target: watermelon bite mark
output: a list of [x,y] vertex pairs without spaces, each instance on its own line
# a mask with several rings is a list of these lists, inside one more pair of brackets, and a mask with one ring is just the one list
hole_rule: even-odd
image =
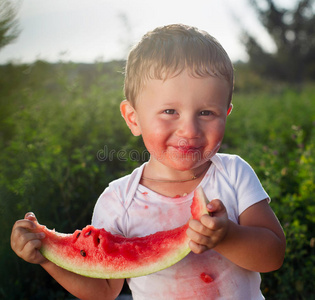
[[[168,231],[162,231],[143,237],[137,237],[127,238],[120,235],[114,235],[108,232],[104,229],[97,229],[90,225],[87,226],[81,230],[77,230],[72,234],[65,234],[50,230],[44,226],[38,224],[37,231],[43,231],[46,236],[42,241],[41,253],[49,260],[61,267],[68,270],[85,276],[99,278],[127,278],[141,276],[156,272],[166,268],[174,264],[183,258],[190,252],[189,244],[189,239],[186,234],[188,226],[188,221],[185,225]],[[191,207],[192,217],[197,220],[204,214],[208,213],[206,207],[206,198],[201,187],[196,189]]]

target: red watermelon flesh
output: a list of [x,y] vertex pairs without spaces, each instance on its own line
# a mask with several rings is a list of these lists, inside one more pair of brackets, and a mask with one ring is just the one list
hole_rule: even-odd
[[[120,235],[114,235],[103,229],[97,229],[90,225],[81,230],[77,230],[72,234],[65,234],[50,230],[44,226],[38,224],[38,231],[42,231],[47,235],[42,241],[41,253],[49,260],[61,267],[68,270],[85,276],[99,278],[127,278],[141,276],[156,272],[166,268],[174,264],[186,256],[191,251],[188,245],[189,239],[186,234],[188,226],[188,222],[184,225],[169,231],[162,231],[143,237],[139,237],[127,238]],[[207,214],[206,201],[202,188],[201,187],[196,189],[191,207],[192,217],[198,220],[203,214]]]

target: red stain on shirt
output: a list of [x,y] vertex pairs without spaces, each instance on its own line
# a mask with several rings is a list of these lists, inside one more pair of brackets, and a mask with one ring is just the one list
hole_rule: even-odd
[[141,194],[146,195],[148,194],[148,192],[144,192]]
[[209,275],[203,272],[203,273],[200,274],[200,278],[206,283],[210,283],[214,281],[214,279]]

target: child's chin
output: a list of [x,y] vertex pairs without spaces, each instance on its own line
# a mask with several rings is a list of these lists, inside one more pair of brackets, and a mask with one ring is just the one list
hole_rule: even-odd
[[199,161],[195,162],[196,161],[179,160],[181,159],[177,160],[174,160],[167,164],[170,167],[179,171],[187,171],[195,169],[204,164]]

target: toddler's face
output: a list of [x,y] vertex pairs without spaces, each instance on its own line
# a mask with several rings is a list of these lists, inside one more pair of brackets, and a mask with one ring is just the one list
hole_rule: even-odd
[[206,162],[217,152],[223,139],[228,108],[229,108],[229,85],[225,80],[213,77],[196,78],[189,75],[185,70],[179,75],[164,81],[160,80],[149,80],[139,95],[136,106],[136,116],[138,131],[142,136],[147,149],[151,155],[151,159],[157,163],[161,163],[165,166],[184,171],[199,167]]

